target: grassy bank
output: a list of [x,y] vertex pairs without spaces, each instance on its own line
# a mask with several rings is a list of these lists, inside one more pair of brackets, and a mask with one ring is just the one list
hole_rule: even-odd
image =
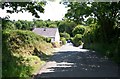
[[16,30],[4,30],[2,33],[2,66],[3,64],[2,71],[2,76],[5,77],[29,77],[38,71],[41,65],[42,66],[52,53],[52,47],[51,43],[48,43],[46,42],[44,37],[37,35],[32,32],[28,31]]
[[108,57],[117,63],[120,63],[120,41],[117,41],[113,43],[99,43],[101,42],[97,43],[84,44],[84,48],[85,48],[97,51],[101,54]]

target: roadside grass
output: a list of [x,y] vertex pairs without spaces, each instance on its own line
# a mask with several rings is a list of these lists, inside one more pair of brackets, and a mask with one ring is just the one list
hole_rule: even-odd
[[120,56],[119,58],[120,54],[120,46],[118,45],[120,45],[117,41],[117,43],[113,42],[115,43],[108,43],[110,44],[106,43],[95,43],[87,44],[83,47],[86,48],[93,50],[98,51],[98,53],[102,54],[101,55],[109,57],[109,58],[117,63],[120,63]]
[[35,56],[26,56],[28,57],[24,57],[28,60],[29,60],[29,62],[25,64],[28,65],[28,64],[33,67],[33,70],[31,72],[33,75],[37,73],[42,65],[45,64],[45,61],[41,60],[39,57]]

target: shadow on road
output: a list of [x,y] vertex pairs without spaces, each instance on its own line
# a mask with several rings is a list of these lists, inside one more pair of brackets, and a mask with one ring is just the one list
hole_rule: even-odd
[[107,57],[104,57],[93,51],[62,51],[58,53],[57,53],[52,57],[51,58],[46,65],[45,70],[44,67],[41,70],[34,78],[36,79],[37,78],[46,78],[53,77],[51,78],[60,77],[85,77],[83,78],[88,77],[108,77],[114,79],[112,78],[118,79],[116,78],[120,75],[118,75],[118,68],[117,64],[116,64],[108,59]]

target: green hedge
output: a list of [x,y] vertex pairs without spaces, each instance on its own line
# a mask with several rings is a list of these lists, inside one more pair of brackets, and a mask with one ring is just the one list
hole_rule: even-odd
[[70,39],[70,35],[68,33],[64,32],[65,33],[60,33],[60,37],[64,37],[67,41],[68,40]]
[[66,43],[66,39],[63,37],[61,37],[60,40],[61,40],[63,45],[67,44]]
[[116,41],[118,42],[109,43],[105,43],[101,42],[97,43],[99,42],[91,43],[84,44],[84,48],[87,49],[95,50],[96,51],[105,56],[109,57],[110,58],[117,63],[120,63],[120,41]]
[[[37,35],[34,33],[30,31],[14,30],[4,30],[2,33],[2,66],[3,64],[2,71],[2,76],[5,77],[30,77],[33,73],[34,69],[38,67],[39,68],[42,63],[42,61],[45,61],[44,58],[47,57],[48,51],[49,53],[52,48],[52,45],[51,44],[46,42],[44,37]],[[33,58],[34,57],[34,58],[35,59],[31,61],[31,58]],[[36,56],[35,58],[34,56],[35,56]],[[31,57],[30,59],[29,57],[30,57]],[[34,63],[31,63],[32,62]],[[35,63],[36,62],[38,63]]]
[[80,34],[76,34],[72,40],[73,45],[77,47],[81,45],[82,43],[81,39],[82,41],[82,35]]
[[85,26],[81,25],[77,25],[73,30],[72,32],[74,37],[76,34],[80,34],[83,35],[85,31]]

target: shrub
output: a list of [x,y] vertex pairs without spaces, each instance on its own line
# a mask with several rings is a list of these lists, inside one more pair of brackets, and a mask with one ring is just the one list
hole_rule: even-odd
[[46,42],[51,43],[51,38],[46,38]]
[[2,23],[2,29],[4,30],[8,29],[15,30],[16,28],[13,22],[8,20],[4,20],[3,18]]
[[61,37],[60,40],[61,40],[63,45],[67,44],[66,43],[66,39],[63,37]]
[[60,33],[60,37],[64,37],[67,41],[68,40],[70,39],[70,35],[69,34],[64,32],[65,33]]
[[81,39],[82,41],[82,35],[80,34],[76,34],[72,41],[74,46],[78,46],[77,47],[81,45],[82,43]]
[[[48,43],[44,40],[45,38],[34,33],[29,31],[15,30],[4,30],[2,33],[2,47],[3,45],[2,50],[3,54],[2,55],[2,64],[5,66],[1,69],[3,69],[2,74],[3,77],[30,77],[30,76],[34,70],[35,65],[32,64],[31,66],[30,62],[32,62],[28,59],[32,59],[28,57],[32,56],[36,55],[36,60],[34,61],[38,61],[39,65],[41,61],[39,57],[40,54],[42,58],[44,56],[49,54],[47,53],[51,50],[52,46],[50,43]],[[34,50],[36,49],[37,51]],[[45,61],[44,59],[43,61]],[[36,53],[38,54],[35,54]],[[40,65],[39,66],[40,68]]]
[[73,43],[73,37],[70,38],[71,43]]
[[57,25],[55,24],[51,24],[50,23],[49,28],[57,28]]
[[85,26],[79,25],[75,27],[72,32],[75,37],[76,34],[80,34],[83,35],[85,31]]
[[52,42],[53,47],[57,48],[60,47],[60,43],[58,42]]

